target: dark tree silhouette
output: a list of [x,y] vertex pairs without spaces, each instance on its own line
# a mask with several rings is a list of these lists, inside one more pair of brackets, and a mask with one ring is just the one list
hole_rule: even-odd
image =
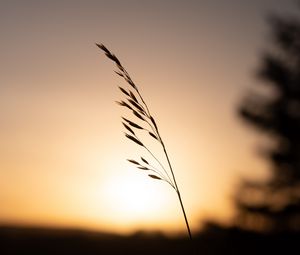
[[236,222],[245,227],[250,227],[273,231],[285,231],[300,230],[300,16],[284,17],[273,16],[268,20],[271,26],[272,42],[270,49],[262,56],[262,63],[257,76],[262,82],[255,86],[268,87],[268,91],[260,89],[246,96],[239,109],[239,116],[247,123],[266,134],[271,140],[270,145],[263,150],[263,154],[270,163],[271,176],[266,182],[247,181],[243,180],[236,195],[236,203],[238,212]]

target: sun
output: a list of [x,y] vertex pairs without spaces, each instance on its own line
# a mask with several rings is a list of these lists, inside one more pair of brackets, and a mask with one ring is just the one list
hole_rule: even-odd
[[136,173],[131,169],[132,173],[127,171],[121,175],[113,176],[106,181],[102,191],[105,196],[111,213],[115,215],[119,220],[124,219],[133,221],[137,221],[145,219],[154,218],[160,213],[162,209],[167,203],[167,199],[160,187],[160,185],[165,185],[165,183],[157,183],[160,181],[151,179],[147,175]]

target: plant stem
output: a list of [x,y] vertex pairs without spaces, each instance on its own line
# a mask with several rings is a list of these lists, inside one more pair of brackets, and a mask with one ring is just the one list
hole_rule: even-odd
[[[157,126],[153,129],[155,129],[161,144],[167,160],[172,176],[174,182],[174,186],[169,183],[176,191],[181,207],[185,221],[187,230],[189,235],[190,240],[192,240],[192,236],[188,220],[186,214],[185,210],[181,196],[176,180],[171,163],[167,152],[163,141],[161,137]],[[148,107],[144,100],[136,86],[136,88],[135,89],[145,106],[148,114],[148,117],[151,117],[151,115]],[[160,162],[150,151],[146,148],[158,162],[162,167],[166,173],[170,180],[170,178],[168,174]],[[153,128],[152,125],[151,126],[150,124],[151,128]]]
[[[174,183],[174,187],[170,182],[169,184],[176,190],[183,214],[185,220],[186,226],[189,236],[190,240],[192,240],[192,236],[188,220],[186,214],[185,210],[181,196],[176,180],[171,163],[167,152],[165,146],[161,137],[157,125],[154,129],[155,129],[161,144],[163,148],[163,150],[166,156],[167,160],[172,176]],[[151,117],[151,115],[148,107],[139,91],[137,87],[135,87],[135,89],[146,108],[147,113],[149,118]],[[149,150],[144,146],[157,161],[161,166],[167,175],[169,179],[171,179],[170,178],[167,172],[163,166],[157,158],[152,154],[150,150]],[[148,123],[151,127],[153,130],[153,127],[147,120]],[[131,79],[128,73],[126,72],[129,78]]]
[[177,190],[177,193],[180,203],[184,217],[186,225],[190,240],[192,240],[192,236],[188,221],[185,211],[182,200],[179,190]]
[[186,225],[187,230],[189,235],[190,240],[192,240],[192,236],[188,221],[184,207],[181,196],[177,183],[175,177],[171,163],[167,152],[164,144],[160,136],[161,135],[159,135],[163,149],[167,159],[169,167],[170,167],[171,172],[174,182],[174,183],[178,197],[181,207],[184,217]]

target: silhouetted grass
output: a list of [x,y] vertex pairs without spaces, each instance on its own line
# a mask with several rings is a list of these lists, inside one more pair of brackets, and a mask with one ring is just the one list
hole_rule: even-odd
[[[133,142],[142,147],[147,151],[154,161],[158,162],[158,167],[156,167],[143,157],[139,157],[139,160],[128,159],[129,162],[135,165],[138,169],[148,171],[148,176],[154,179],[163,181],[169,184],[175,191],[178,197],[183,214],[189,236],[192,240],[192,236],[179,189],[176,180],[174,173],[167,151],[156,122],[138,88],[130,76],[117,57],[113,54],[102,44],[95,44],[106,53],[104,54],[115,63],[118,69],[115,73],[124,79],[129,86],[129,88],[118,87],[125,97],[125,99],[117,102],[121,106],[125,107],[132,112],[133,116],[144,124],[139,126],[136,122],[123,117],[123,121],[122,122],[126,130],[125,136]],[[159,143],[161,146],[168,164],[168,169],[164,166],[147,145],[143,142],[139,136],[140,132],[145,132]]]

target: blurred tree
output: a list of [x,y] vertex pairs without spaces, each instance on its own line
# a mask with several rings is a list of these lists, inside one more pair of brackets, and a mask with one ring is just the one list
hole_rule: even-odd
[[271,140],[271,145],[262,151],[264,156],[269,160],[271,167],[271,176],[266,182],[260,182],[243,180],[236,194],[237,217],[236,221],[240,226],[273,231],[283,231],[300,230],[300,20],[297,16],[284,18],[272,16],[269,20],[271,26],[272,40],[272,45],[262,58],[262,63],[257,76],[262,82],[257,84],[265,88],[250,93],[246,96],[239,108],[239,116],[247,123],[266,134]]

